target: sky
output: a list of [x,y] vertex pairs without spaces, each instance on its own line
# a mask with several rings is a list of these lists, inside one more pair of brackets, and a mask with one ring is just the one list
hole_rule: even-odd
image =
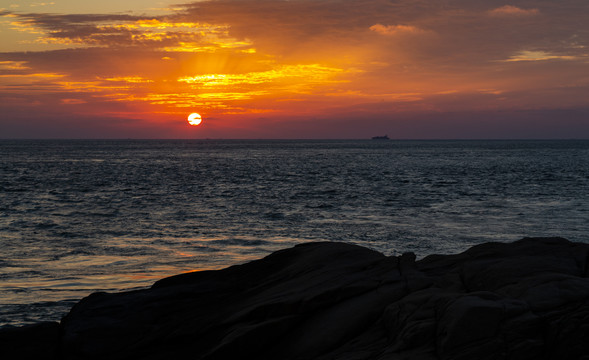
[[[253,138],[358,139],[387,134],[392,139],[472,139],[589,138],[589,2],[585,0],[515,0],[509,1],[475,0],[205,0],[183,3],[165,0],[37,1],[0,0],[0,138]],[[188,125],[187,116],[196,111],[204,119],[199,126]]]

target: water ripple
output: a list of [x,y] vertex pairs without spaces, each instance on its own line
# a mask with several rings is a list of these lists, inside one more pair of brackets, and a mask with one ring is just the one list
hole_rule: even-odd
[[95,291],[110,291],[145,286],[162,277],[185,271],[219,268],[257,258],[279,249],[308,241],[345,241],[367,246],[393,256],[410,250],[422,255],[459,252],[477,243],[488,241],[511,241],[526,236],[563,236],[575,241],[589,241],[589,141],[235,141],[0,141],[0,240],[0,326],[59,319],[74,300]]

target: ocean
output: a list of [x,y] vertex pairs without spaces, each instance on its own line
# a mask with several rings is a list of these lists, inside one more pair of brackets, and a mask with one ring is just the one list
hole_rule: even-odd
[[459,253],[476,244],[490,241],[509,242],[528,236],[561,236],[573,241],[589,242],[589,141],[458,141],[294,140],[0,140],[0,327],[24,325],[41,321],[58,321],[79,299],[97,291],[113,292],[147,287],[160,278],[184,272],[220,268],[260,258],[276,250],[311,241],[340,241],[359,244],[393,256],[412,251],[419,256]]

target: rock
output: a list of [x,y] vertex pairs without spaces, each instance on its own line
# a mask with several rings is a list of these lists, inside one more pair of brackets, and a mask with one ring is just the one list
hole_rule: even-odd
[[59,323],[55,322],[46,322],[15,328],[6,328],[0,329],[0,359],[53,359],[57,354],[59,342]]
[[[263,259],[217,271],[194,272],[159,280],[151,289],[114,294],[96,293],[80,301],[60,323],[59,344],[53,347],[57,359],[164,359],[186,357],[197,359],[435,359],[589,359],[589,290],[588,267],[589,245],[558,238],[528,238],[512,243],[490,243],[478,245],[458,255],[435,255],[416,261],[414,253],[392,258],[362,247],[343,243],[308,243],[274,253]],[[8,331],[23,344],[42,340],[24,331],[21,335]],[[6,336],[0,332],[0,343],[7,347]],[[44,338],[53,339],[54,331]]]

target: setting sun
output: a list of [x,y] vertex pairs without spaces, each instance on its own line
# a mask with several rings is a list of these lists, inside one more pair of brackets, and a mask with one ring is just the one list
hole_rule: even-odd
[[193,126],[200,125],[202,121],[201,115],[197,113],[191,113],[188,117],[187,119],[189,124]]

